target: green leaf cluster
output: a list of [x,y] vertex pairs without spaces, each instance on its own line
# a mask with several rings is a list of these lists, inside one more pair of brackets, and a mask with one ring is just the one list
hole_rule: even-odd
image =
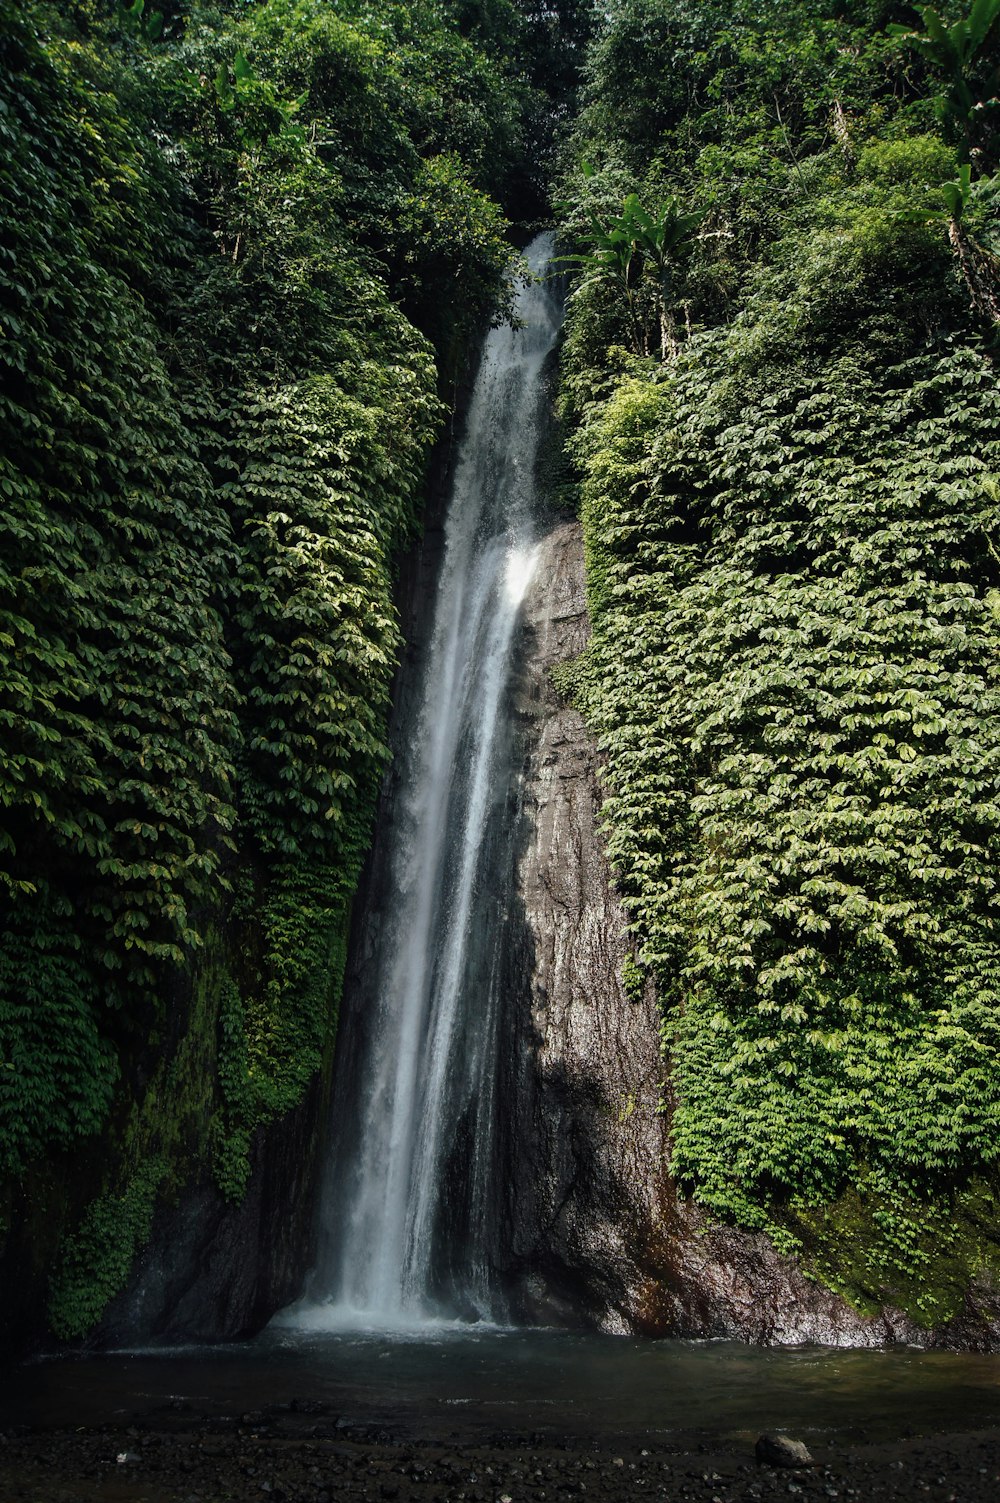
[[997,87],[997,67],[983,69],[980,56],[1000,17],[1000,3],[996,0],[973,0],[968,12],[950,20],[932,5],[915,6],[923,25],[923,31],[897,23],[888,25],[888,33],[925,58],[935,73],[943,76],[943,88],[934,101],[944,121],[955,126],[969,149],[976,151],[977,113],[996,104],[996,100],[985,97],[989,89]]
[[199,941],[197,911],[215,895],[234,820],[232,766],[237,720],[217,584],[233,558],[228,520],[181,414],[149,303],[155,255],[179,256],[183,236],[168,181],[153,153],[133,136],[90,70],[77,72],[70,47],[43,49],[22,21],[4,29],[0,126],[6,250],[0,280],[0,403],[5,439],[0,486],[0,720],[2,724],[0,883],[4,986],[0,1009],[0,1164],[8,1174],[37,1146],[95,1128],[107,1108],[121,1030],[146,1015],[162,968],[180,962]]
[[[356,882],[356,864],[341,871],[302,865],[279,865],[266,893],[247,910],[254,920],[242,929],[243,948],[240,983],[230,977],[221,985],[217,1038],[217,1072],[222,1107],[212,1127],[213,1176],[226,1198],[239,1199],[245,1190],[251,1168],[250,1153],[255,1133],[302,1102],[334,1041],[340,991],[344,972],[351,900]],[[353,853],[357,864],[364,851]]]

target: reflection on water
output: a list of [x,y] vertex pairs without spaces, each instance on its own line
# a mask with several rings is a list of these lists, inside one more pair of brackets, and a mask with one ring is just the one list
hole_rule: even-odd
[[336,1334],[273,1329],[253,1343],[218,1348],[108,1354],[34,1362],[0,1378],[3,1424],[93,1424],[189,1404],[202,1415],[236,1414],[298,1400],[325,1406],[343,1426],[381,1425],[402,1436],[481,1438],[498,1432],[669,1439],[701,1435],[728,1437],[782,1427],[807,1437],[838,1435],[878,1438],[984,1426],[1000,1422],[1000,1356],[907,1350],[761,1349],[720,1342],[641,1341],[617,1337],[510,1331],[464,1326],[392,1334],[360,1331]]

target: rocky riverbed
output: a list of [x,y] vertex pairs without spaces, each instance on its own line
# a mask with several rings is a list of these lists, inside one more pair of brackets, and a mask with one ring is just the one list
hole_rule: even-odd
[[590,1437],[504,1433],[459,1440],[442,1436],[419,1438],[378,1428],[352,1428],[317,1403],[297,1400],[243,1415],[200,1414],[182,1400],[133,1422],[71,1428],[23,1427],[0,1433],[0,1496],[4,1503],[317,1503],[598,1503],[603,1499],[702,1500],[706,1503],[758,1503],[761,1499],[856,1503],[923,1498],[939,1503],[972,1503],[1000,1496],[1000,1431],[909,1437],[894,1442],[810,1443],[813,1466],[793,1469],[757,1464],[753,1436],[619,1445],[613,1434]]

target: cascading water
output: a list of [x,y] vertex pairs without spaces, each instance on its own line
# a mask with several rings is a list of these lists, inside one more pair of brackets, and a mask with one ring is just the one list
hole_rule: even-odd
[[[532,283],[518,297],[517,327],[493,330],[487,338],[445,521],[445,546],[418,714],[388,832],[392,856],[376,944],[373,1018],[346,1018],[341,1049],[350,1066],[338,1072],[339,1114],[350,1125],[339,1134],[325,1207],[322,1253],[300,1316],[306,1323],[360,1320],[383,1326],[456,1314],[495,1319],[501,1312],[489,1272],[498,1005],[497,966],[481,939],[499,900],[489,869],[489,830],[505,787],[506,703],[519,608],[535,564],[534,468],[543,408],[542,367],[558,332],[559,308],[544,284]],[[552,255],[551,237],[541,236],[527,249],[532,272],[543,272]]]

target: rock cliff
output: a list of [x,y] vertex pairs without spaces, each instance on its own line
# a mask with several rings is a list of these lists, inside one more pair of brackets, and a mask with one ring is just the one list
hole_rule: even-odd
[[504,1089],[517,1140],[508,1146],[506,1274],[521,1316],[541,1320],[590,1323],[606,1330],[738,1339],[775,1344],[809,1342],[869,1347],[895,1341],[976,1345],[995,1341],[998,1313],[989,1300],[949,1329],[928,1333],[893,1308],[866,1319],[841,1298],[806,1278],[794,1260],[779,1255],[764,1236],[707,1224],[697,1207],[678,1196],[667,1172],[669,1118],[661,1109],[664,1093],[656,1003],[649,987],[638,1002],[627,997],[621,974],[629,943],[598,830],[599,804],[595,751],[581,715],[560,700],[549,673],[554,665],[577,656],[588,640],[582,544],[579,525],[566,521],[549,532],[525,609],[524,656],[518,698],[523,757],[520,773],[521,838],[513,909],[521,932],[509,961],[511,994],[517,998],[516,1046],[505,1063]]

